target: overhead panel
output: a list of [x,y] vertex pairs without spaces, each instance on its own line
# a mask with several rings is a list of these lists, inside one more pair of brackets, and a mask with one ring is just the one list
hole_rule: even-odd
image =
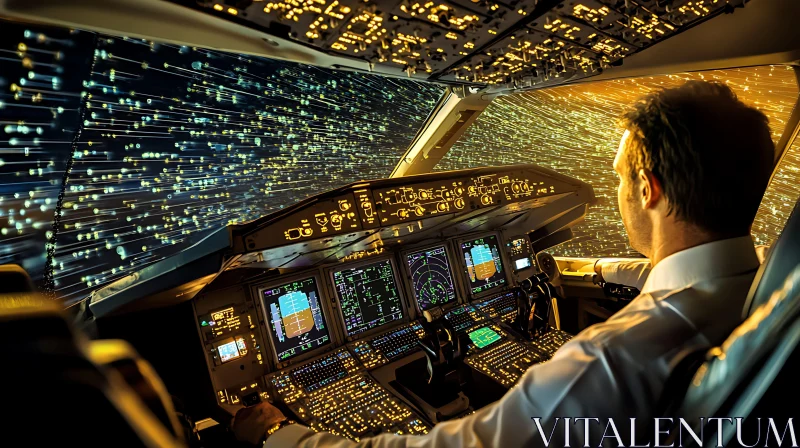
[[618,64],[627,56],[648,47],[716,14],[744,5],[744,0],[516,0],[508,1],[482,0],[286,0],[268,1],[228,0],[172,0],[178,3],[254,27],[281,38],[288,39],[330,54],[367,62],[377,72],[443,81],[451,81],[519,88],[552,85],[601,73],[604,68]]

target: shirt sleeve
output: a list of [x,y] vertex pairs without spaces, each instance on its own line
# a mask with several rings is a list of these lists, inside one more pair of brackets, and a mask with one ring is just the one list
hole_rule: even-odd
[[333,448],[415,448],[444,446],[458,448],[490,446],[511,446],[544,447],[567,438],[582,444],[585,434],[582,424],[565,425],[554,417],[573,415],[592,415],[592,409],[604,415],[607,407],[616,408],[609,397],[614,397],[620,386],[613,363],[604,358],[604,350],[585,338],[577,337],[561,348],[551,360],[531,367],[518,383],[497,402],[482,408],[464,418],[438,423],[428,434],[420,436],[408,436],[385,434],[355,442],[329,433],[317,433],[301,425],[294,425],[281,429],[267,439],[265,448],[294,446],[306,448],[323,446]]
[[641,291],[651,270],[651,264],[649,260],[619,260],[611,259],[609,260],[603,259],[602,270],[602,277],[606,282],[635,287]]

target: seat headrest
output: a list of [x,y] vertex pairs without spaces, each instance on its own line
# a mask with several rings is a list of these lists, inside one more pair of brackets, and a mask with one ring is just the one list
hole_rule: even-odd
[[765,259],[757,272],[747,298],[743,311],[743,318],[747,318],[753,311],[768,300],[773,292],[778,289],[794,267],[800,263],[800,201],[799,199],[780,236],[774,244],[770,247]]
[[0,294],[0,339],[13,343],[17,341],[41,341],[55,339],[71,340],[74,334],[67,322],[63,311],[56,301],[49,300],[36,293],[16,293]]
[[10,293],[31,292],[35,291],[35,288],[31,279],[27,272],[21,266],[14,264],[7,264],[5,265],[0,265],[0,294]]

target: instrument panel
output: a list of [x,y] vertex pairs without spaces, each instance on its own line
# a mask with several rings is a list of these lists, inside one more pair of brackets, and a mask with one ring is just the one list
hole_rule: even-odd
[[[355,440],[382,432],[423,434],[439,421],[465,414],[499,398],[533,364],[546,361],[570,335],[550,335],[548,341],[529,341],[512,326],[523,297],[515,284],[538,272],[528,235],[539,229],[570,225],[582,215],[593,194],[590,185],[529,164],[496,168],[484,168],[358,183],[318,195],[252,222],[229,227],[232,257],[243,250],[245,262],[229,265],[228,270],[244,269],[246,281],[201,291],[192,301],[218,405],[234,413],[237,407],[266,399],[285,403],[298,419],[314,429],[333,432]],[[462,391],[437,385],[429,350],[423,348],[435,333],[434,325],[446,325],[459,348],[458,368],[468,373]],[[440,391],[453,391],[457,405],[448,406]]]
[[[389,382],[379,380],[379,372],[421,357],[420,341],[425,335],[420,312],[442,306],[447,320],[469,347],[464,365],[504,387],[511,387],[530,365],[547,360],[548,354],[512,337],[502,326],[515,317],[517,292],[508,286],[512,275],[501,267],[512,258],[512,240],[497,231],[459,239],[448,239],[435,244],[348,263],[339,263],[269,280],[257,280],[243,288],[223,290],[195,298],[198,324],[208,356],[209,369],[220,406],[239,406],[257,396],[284,402],[300,419],[314,429],[332,432],[356,440],[385,431],[406,434],[425,434],[434,424],[419,404],[405,398]],[[490,297],[470,300],[476,281]]]

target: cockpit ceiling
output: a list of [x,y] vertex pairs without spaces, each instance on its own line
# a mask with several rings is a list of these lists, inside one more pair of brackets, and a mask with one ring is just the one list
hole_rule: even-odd
[[607,67],[618,65],[625,57],[645,49],[709,18],[745,4],[743,0],[449,0],[172,0],[176,3],[200,10],[336,56],[341,56],[367,63],[377,71],[436,81],[469,83],[517,88],[550,86],[598,75]]

